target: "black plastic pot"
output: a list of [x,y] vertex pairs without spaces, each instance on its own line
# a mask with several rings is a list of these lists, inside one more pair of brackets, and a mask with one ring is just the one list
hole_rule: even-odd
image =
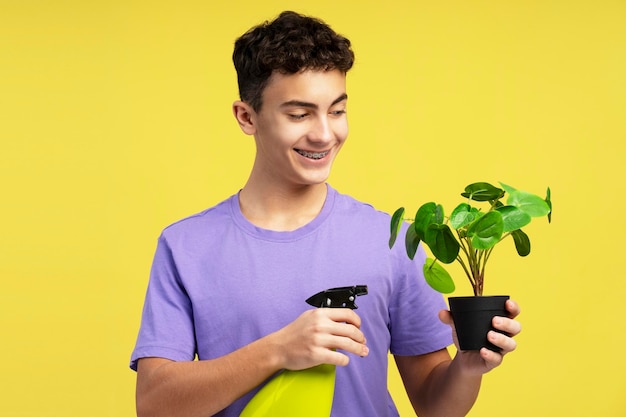
[[478,350],[485,347],[493,351],[501,351],[498,347],[494,345],[487,340],[487,333],[491,330],[495,330],[492,325],[492,321],[495,316],[508,316],[505,306],[506,301],[510,296],[471,296],[467,297],[451,297],[448,299],[457,334],[460,350]]

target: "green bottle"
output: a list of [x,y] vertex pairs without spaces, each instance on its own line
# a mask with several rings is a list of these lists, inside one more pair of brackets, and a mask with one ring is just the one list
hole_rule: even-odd
[[[330,416],[334,394],[336,366],[328,364],[323,364],[310,368],[297,371],[284,370],[265,385],[250,401],[239,417],[291,417],[295,416],[320,417],[326,417]],[[367,294],[367,286],[363,285],[358,286],[334,288],[318,293],[305,301],[311,305],[321,308],[345,308],[356,309],[355,298],[358,296]]]

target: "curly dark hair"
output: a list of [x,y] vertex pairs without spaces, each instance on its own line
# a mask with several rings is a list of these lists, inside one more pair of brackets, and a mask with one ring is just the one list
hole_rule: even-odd
[[255,111],[259,111],[262,105],[262,93],[274,70],[285,74],[294,74],[304,70],[339,70],[345,73],[351,68],[354,62],[354,56],[349,39],[338,34],[322,21],[316,18],[306,16],[290,11],[284,11],[275,20],[261,24],[252,28],[236,40],[233,55],[233,60],[237,73],[240,99],[250,104]]

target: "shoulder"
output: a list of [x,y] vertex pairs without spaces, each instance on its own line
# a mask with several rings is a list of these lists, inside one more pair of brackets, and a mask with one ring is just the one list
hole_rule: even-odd
[[[415,265],[423,263],[426,256],[422,246],[413,260],[408,258],[404,243],[400,240],[390,249],[389,240],[391,232],[391,214],[378,209],[374,205],[359,200],[349,195],[334,191],[336,195],[335,200],[335,217],[332,225],[338,232],[350,237],[353,242],[359,241],[361,245],[368,244],[377,248],[393,262],[393,267],[402,271],[415,269]],[[409,226],[409,222],[403,222],[399,236],[403,236]]]
[[213,206],[202,211],[183,218],[165,227],[161,234],[162,238],[168,240],[177,240],[183,238],[192,238],[195,236],[204,236],[208,233],[214,234],[219,231],[219,227],[224,227],[229,223],[232,218],[231,211],[232,200],[237,196],[235,195]]
[[345,216],[358,217],[366,216],[375,220],[385,222],[389,222],[390,218],[389,214],[383,211],[376,209],[372,204],[361,201],[347,194],[343,194],[333,189],[331,189],[334,194],[335,192],[335,206],[337,211]]
[[395,256],[397,248],[390,251],[388,245],[390,233],[390,227],[391,215],[378,209],[373,205],[369,203],[361,201],[347,194],[342,194],[337,192],[336,196],[331,224],[330,225],[335,232],[354,242],[359,242],[359,245],[368,245],[379,250],[381,254]]

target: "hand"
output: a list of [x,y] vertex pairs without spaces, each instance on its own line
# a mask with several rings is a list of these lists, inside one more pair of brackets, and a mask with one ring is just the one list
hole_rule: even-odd
[[501,364],[505,355],[515,350],[517,346],[517,344],[513,337],[521,332],[521,324],[514,319],[520,314],[520,309],[517,303],[511,300],[507,300],[505,307],[509,314],[509,317],[494,317],[493,322],[493,327],[507,334],[503,334],[492,330],[488,334],[488,340],[501,349],[501,352],[495,352],[484,347],[477,351],[464,351],[458,350],[458,343],[455,329],[450,311],[444,310],[440,311],[439,317],[442,322],[451,326],[453,330],[453,338],[458,351],[457,358],[462,361],[465,369],[474,374],[483,374],[493,369]]
[[366,339],[360,329],[361,321],[359,316],[351,309],[320,308],[306,311],[294,321],[274,334],[282,364],[283,369],[297,370],[309,368],[323,363],[344,366],[348,364],[349,358],[346,354],[335,350],[340,350],[360,356],[367,356],[369,350],[366,345]]

